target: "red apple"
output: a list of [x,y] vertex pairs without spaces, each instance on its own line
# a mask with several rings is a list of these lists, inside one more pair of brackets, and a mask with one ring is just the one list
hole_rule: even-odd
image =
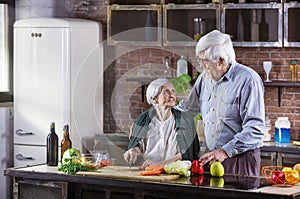
[[280,171],[273,171],[272,174],[272,182],[275,184],[282,184],[286,181],[285,180],[284,172]]

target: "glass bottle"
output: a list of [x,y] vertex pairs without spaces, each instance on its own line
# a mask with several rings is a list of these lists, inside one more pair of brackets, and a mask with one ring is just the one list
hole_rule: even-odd
[[254,9],[253,8],[252,13],[251,29],[251,41],[257,41],[255,42],[259,41],[259,24],[257,23],[256,10]]
[[291,60],[290,63],[291,79],[292,82],[297,82],[298,80],[298,65],[297,60]]
[[259,24],[259,40],[261,41],[265,41],[265,42],[269,40],[268,37],[269,39],[269,26],[266,20],[266,16],[265,9],[262,9],[261,12],[261,22]]
[[150,10],[148,10],[146,18],[145,29],[145,41],[155,41],[156,38],[155,33],[155,23],[152,16],[152,11]]
[[50,166],[57,166],[58,164],[58,137],[55,131],[55,124],[53,121],[50,126],[50,132],[47,137],[47,165]]
[[200,37],[200,32],[199,27],[200,29],[199,24],[199,18],[195,18],[193,19],[194,21],[194,40],[197,41],[199,40],[201,36]]
[[238,14],[237,29],[237,41],[244,41],[244,25],[243,21],[242,14],[241,10],[238,10]]
[[63,155],[66,150],[72,147],[72,142],[69,136],[69,125],[67,124],[65,124],[63,128],[64,134],[63,138],[61,142],[61,161],[63,156]]
[[187,74],[188,72],[188,67],[186,59],[185,60],[184,56],[180,56],[182,57],[177,61],[177,77],[181,76],[183,74]]

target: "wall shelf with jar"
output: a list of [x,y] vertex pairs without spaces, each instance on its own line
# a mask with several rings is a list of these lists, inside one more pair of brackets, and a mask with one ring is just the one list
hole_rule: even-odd
[[205,33],[214,29],[218,29],[232,36],[233,46],[246,47],[272,47],[295,46],[300,46],[299,26],[297,26],[297,20],[300,16],[300,3],[278,3],[274,2],[252,3],[225,3],[221,2],[216,4],[210,3],[170,3],[176,1],[163,1],[151,0],[152,4],[133,4],[127,5],[113,4],[109,3],[107,7],[107,36],[109,45],[123,45],[156,46],[195,46],[197,40],[201,34],[195,37],[194,19],[200,19],[205,22]]
[[272,47],[282,47],[283,36],[282,25],[283,22],[282,5],[281,3],[273,3],[245,4],[231,4],[233,3],[224,4],[221,15],[221,31],[231,35],[233,40],[234,46],[253,47],[257,46]]
[[292,2],[290,3],[285,3],[284,6],[284,46],[287,47],[299,47],[300,45],[300,36],[299,32],[300,30],[299,21],[298,21],[300,17],[300,3],[298,2]]
[[163,46],[195,46],[197,40],[203,35],[215,29],[220,29],[220,11],[221,9],[220,4],[211,4],[171,4],[163,5]]

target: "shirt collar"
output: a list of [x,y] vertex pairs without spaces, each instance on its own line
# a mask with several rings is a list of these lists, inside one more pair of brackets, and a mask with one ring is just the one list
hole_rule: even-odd
[[233,78],[235,69],[237,67],[237,63],[235,62],[233,62],[226,73],[225,74],[220,80],[223,80],[221,81],[226,80],[231,80]]

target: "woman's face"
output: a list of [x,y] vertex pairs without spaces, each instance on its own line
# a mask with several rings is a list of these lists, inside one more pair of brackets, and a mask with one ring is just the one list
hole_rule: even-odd
[[155,98],[155,102],[161,106],[163,106],[167,108],[170,107],[174,107],[176,104],[176,98],[174,86],[171,84],[166,84],[162,86],[162,88],[161,93]]

